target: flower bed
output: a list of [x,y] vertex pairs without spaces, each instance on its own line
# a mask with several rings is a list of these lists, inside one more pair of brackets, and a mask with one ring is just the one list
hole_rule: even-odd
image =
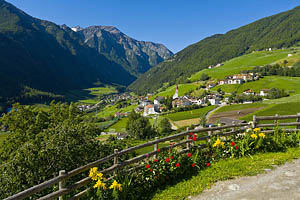
[[[107,189],[106,184],[104,188],[101,175],[100,183],[96,172],[90,171],[95,176],[91,176],[95,182],[93,187],[97,189],[91,192],[90,193],[90,198],[101,199],[151,199],[151,195],[159,189],[163,189],[165,186],[175,184],[185,179],[188,179],[194,175],[196,175],[198,171],[210,167],[220,159],[229,158],[239,158],[245,156],[249,156],[259,152],[273,152],[284,151],[289,147],[299,147],[300,143],[300,132],[289,134],[284,132],[280,132],[276,128],[274,134],[263,134],[260,129],[256,128],[257,129],[248,129],[245,133],[232,136],[211,138],[210,142],[207,142],[207,148],[203,149],[191,148],[189,152],[185,153],[180,153],[183,147],[178,147],[166,152],[162,152],[155,158],[149,158],[142,164],[143,168],[130,174],[116,176],[114,183],[109,183],[111,189]],[[197,140],[197,134],[190,133],[190,138],[193,142]],[[115,182],[116,187],[113,187]]]

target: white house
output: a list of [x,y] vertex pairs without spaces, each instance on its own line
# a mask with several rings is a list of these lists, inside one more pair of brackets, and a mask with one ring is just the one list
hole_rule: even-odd
[[159,112],[159,106],[157,105],[151,105],[153,104],[145,106],[144,110],[144,114],[143,115],[145,116],[153,114],[158,114]]
[[269,91],[268,89],[264,89],[260,90],[260,96],[267,96]]
[[209,101],[211,105],[219,105],[222,103],[218,100],[220,99],[216,99],[214,98],[212,99],[208,99],[208,101]]

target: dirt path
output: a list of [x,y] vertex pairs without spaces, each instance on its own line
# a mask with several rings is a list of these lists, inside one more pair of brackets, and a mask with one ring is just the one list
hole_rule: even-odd
[[267,173],[249,177],[243,177],[232,180],[227,181],[223,181],[217,182],[215,186],[199,195],[189,199],[196,200],[300,200],[300,159],[291,162],[275,168],[274,170],[266,169]]

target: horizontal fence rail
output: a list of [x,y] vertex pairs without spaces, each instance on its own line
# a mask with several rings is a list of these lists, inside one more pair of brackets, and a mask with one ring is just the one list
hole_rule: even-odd
[[[90,177],[87,177],[68,186],[65,186],[68,179],[79,174],[86,172],[91,168],[99,166],[99,165],[108,161],[114,160],[114,165],[101,171],[104,175],[108,175],[114,173],[118,170],[150,157],[154,157],[160,153],[179,146],[185,146],[186,148],[182,149],[180,153],[188,152],[192,148],[197,148],[201,149],[206,147],[206,144],[202,144],[198,146],[193,146],[193,140],[188,138],[191,132],[196,133],[208,132],[208,136],[198,137],[197,136],[196,141],[201,141],[208,140],[212,137],[233,135],[243,133],[250,128],[272,128],[278,126],[295,126],[295,129],[283,129],[287,132],[291,132],[300,131],[300,112],[296,115],[287,115],[281,116],[277,115],[273,116],[253,116],[253,123],[247,123],[233,124],[214,127],[200,128],[192,130],[189,130],[162,138],[156,138],[155,140],[142,144],[125,149],[121,151],[115,150],[114,153],[98,160],[85,165],[68,172],[60,171],[60,175],[49,180],[25,190],[3,200],[21,200],[31,196],[51,186],[59,184],[59,190],[51,193],[43,197],[39,198],[39,200],[46,200],[59,198],[60,200],[65,195],[70,193],[86,185],[92,181]],[[149,146],[153,146],[155,150],[145,154],[137,156],[128,160],[118,163],[118,157],[120,156]],[[171,141],[179,138],[183,138],[183,141],[161,148],[157,151],[159,142],[160,143]],[[90,189],[90,187],[69,198],[73,200],[82,198]],[[285,120],[287,119],[296,119],[296,122],[279,123],[278,120]],[[260,124],[259,121],[274,120],[274,123]],[[141,165],[137,165],[127,171],[132,171],[141,167]],[[274,129],[262,130],[265,133],[273,133]],[[111,177],[106,180],[110,180],[114,177]],[[279,131],[283,131],[280,128]]]

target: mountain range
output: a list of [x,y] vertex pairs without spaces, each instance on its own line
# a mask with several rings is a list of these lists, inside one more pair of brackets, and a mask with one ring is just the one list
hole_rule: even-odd
[[29,99],[36,94],[50,97],[48,93],[63,94],[69,90],[91,87],[95,83],[113,84],[127,86],[136,79],[136,77],[172,54],[167,48],[162,45],[149,42],[140,42],[127,36],[114,27],[107,27],[99,26],[75,31],[64,25],[60,26],[48,21],[39,19],[32,17],[4,0],[0,0],[0,83],[1,87],[0,94],[0,107],[8,103],[12,103],[16,101],[22,101],[25,97]]
[[115,27],[111,26],[91,26],[84,29],[78,26],[71,29],[80,34],[85,44],[92,48],[96,50],[101,54],[105,56],[109,59],[119,64],[125,68],[128,72],[137,77],[147,71],[152,67],[158,64],[164,60],[172,56],[174,54],[163,45],[151,42],[138,41],[126,35],[119,30]]
[[250,53],[255,50],[260,50],[270,48],[287,48],[297,44],[300,40],[300,7],[293,8],[294,9],[261,19],[257,21],[234,30],[229,31],[225,34],[217,34],[202,40],[185,48],[168,59],[149,70],[129,86],[129,89],[139,94],[143,94],[155,91],[163,86],[172,85],[179,83],[189,82],[189,77],[193,74],[206,68],[211,65],[216,65],[232,58],[240,56],[244,54]]

